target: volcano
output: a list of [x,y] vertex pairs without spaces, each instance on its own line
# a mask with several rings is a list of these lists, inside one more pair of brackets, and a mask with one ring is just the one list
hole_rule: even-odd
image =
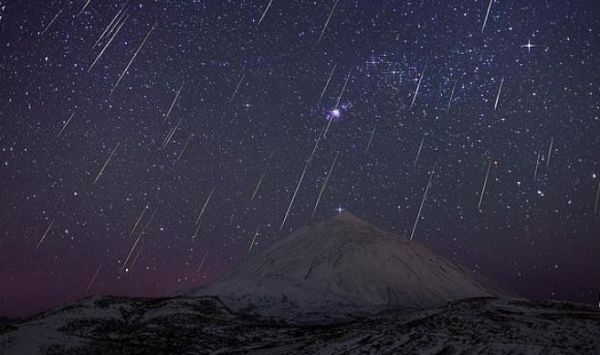
[[388,309],[405,310],[417,310],[441,305],[451,301],[479,297],[507,297],[515,295],[486,279],[437,255],[420,243],[383,231],[345,211],[326,221],[307,226],[276,243],[261,253],[254,255],[208,286],[193,290],[187,295],[196,296],[216,296],[235,311],[255,313],[264,316],[282,317],[292,320],[303,320],[346,317],[364,313],[374,313]]
[[94,296],[24,319],[0,323],[0,354],[179,354],[232,353],[283,354],[357,354],[370,353],[393,354],[518,354],[600,354],[600,314],[593,306],[566,302],[511,298],[511,292],[437,255],[421,244],[381,230],[345,212],[327,221],[305,227],[250,258],[209,286],[193,290],[177,297],[149,298]]

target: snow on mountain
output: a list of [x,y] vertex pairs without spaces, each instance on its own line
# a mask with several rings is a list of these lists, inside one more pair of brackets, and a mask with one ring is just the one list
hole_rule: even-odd
[[182,297],[153,299],[118,297],[94,297],[22,321],[0,326],[0,354],[154,354],[330,354],[572,354],[583,355],[600,353],[600,313],[594,306],[563,302],[514,299],[475,298],[453,302],[442,306],[410,313],[394,311],[355,319],[337,324],[294,324],[234,313],[215,298]]
[[245,353],[268,354],[532,354],[600,354],[600,313],[594,306],[554,301],[533,301],[506,297],[510,294],[492,283],[434,254],[421,244],[384,232],[349,214],[343,215],[302,229],[248,260],[207,288],[194,290],[191,296],[167,298],[94,297],[81,300],[23,320],[0,324],[0,354],[218,354]]
[[479,276],[436,255],[417,241],[410,241],[397,235],[385,232],[346,212],[328,220],[305,227],[276,243],[262,253],[253,256],[209,286],[193,290],[187,294],[195,296],[206,295],[217,296],[233,309],[239,311],[250,311],[263,315],[305,320],[342,317],[364,312],[375,312],[387,309],[420,309],[440,305],[450,301],[475,297],[502,297],[510,293]]

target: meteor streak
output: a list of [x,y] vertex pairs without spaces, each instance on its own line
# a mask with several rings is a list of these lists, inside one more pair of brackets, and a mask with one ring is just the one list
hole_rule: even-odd
[[325,131],[322,136],[320,131],[315,144],[315,145],[310,155],[307,160],[302,173],[299,179],[295,190],[280,227],[280,231],[282,231],[291,209],[298,192],[301,185],[306,172],[313,158],[316,151],[321,138],[325,136]]
[[329,85],[333,75],[337,67],[337,64],[335,64],[330,73],[326,83],[323,89],[317,104],[317,109],[318,109],[320,105],[326,91]]
[[116,151],[119,147],[120,143],[117,143],[115,147],[110,153],[106,161],[97,175],[93,183],[93,184],[97,184],[96,183],[103,174],[105,169],[111,160]]
[[134,61],[138,54],[141,50],[145,43],[156,26],[156,22],[155,22],[141,43],[135,52],[128,64],[125,68],[123,72],[121,74],[118,80],[112,88],[110,93],[112,94],[118,86],[124,76],[127,72]]
[[179,162],[179,161],[183,155],[187,148],[190,142],[194,135],[195,134],[191,133],[182,150],[179,155],[177,159],[177,162]]
[[169,133],[165,138],[162,145],[162,149],[165,149],[172,139],[176,131],[179,127],[183,119],[182,117],[174,127],[173,127]]
[[495,0],[490,0],[486,14],[482,27],[481,32],[482,35],[483,33],[487,23],[491,8],[494,1]]
[[325,191],[327,184],[332,174],[338,158],[340,152],[338,151],[335,158],[325,179],[321,188],[316,202],[313,210],[312,217],[313,217],[313,219],[321,199],[324,191]]
[[261,17],[259,21],[257,26],[259,26],[263,20],[272,4],[273,0],[270,0],[267,6],[263,12]]
[[410,237],[410,240],[412,240],[418,224],[424,204],[425,203],[428,192],[429,189],[432,184],[432,181],[436,166],[435,164],[430,174],[429,180],[426,186],[426,187],[418,212],[417,217],[413,226]]
[[254,199],[261,185],[266,173],[266,170],[265,170],[259,179],[255,189],[252,195],[250,202],[252,202]]
[[422,149],[424,143],[425,135],[424,135],[421,141],[416,157],[414,161],[414,162],[415,167],[417,163],[421,153]]
[[61,8],[49,23],[40,34],[40,36],[44,35],[46,32],[52,25],[60,15],[62,13],[63,9]]
[[250,245],[248,250],[248,254],[250,253],[252,248],[259,233],[260,225],[256,230],[253,236],[253,238]]
[[181,92],[185,84],[185,81],[180,87],[176,93],[176,94],[167,112],[163,121],[164,122],[166,122],[172,111],[175,105],[179,98]]
[[82,13],[84,12],[91,2],[91,0],[87,0],[87,1],[83,7],[77,15],[78,16]]
[[88,69],[88,72],[92,71],[91,70],[103,55],[106,49],[108,48],[127,20],[129,16],[128,14],[124,19],[118,26],[116,30],[112,35],[94,61],[90,66]]
[[204,213],[209,202],[216,188],[213,188],[205,201],[205,202],[199,214],[195,223],[197,227],[192,237],[192,239],[195,239],[198,235],[199,230],[201,225],[200,222],[201,218]]
[[69,124],[74,116],[76,112],[77,111],[73,111],[69,118],[65,123],[59,132],[58,131],[57,137],[61,137],[60,136]]
[[150,218],[146,224],[138,234],[138,235],[128,254],[126,259],[121,268],[120,271],[121,272],[125,269],[132,254],[135,249],[135,248],[141,239],[141,238],[149,227],[152,221],[158,210],[156,208]]
[[447,112],[449,112],[453,98],[455,92],[456,84],[457,86],[457,81],[455,81],[453,88],[451,92],[451,96],[450,97],[447,108]]
[[86,289],[85,294],[87,295],[92,287],[101,269],[102,265],[101,263],[91,278]]
[[200,272],[205,262],[207,255],[208,257],[209,251],[206,251],[206,252],[201,260],[201,262],[199,266],[196,271],[198,273]]
[[494,110],[498,109],[497,108],[501,93],[504,81],[504,77],[502,77],[499,87],[496,99],[495,101]]
[[[340,103],[347,86],[348,82],[350,78],[352,69],[350,69],[347,76],[343,87],[338,98],[335,106],[333,111],[334,111],[338,110],[339,106]],[[333,120],[333,116],[328,118],[328,123],[323,134],[323,138],[326,138],[326,135]]]
[[94,44],[92,48],[96,47],[102,40],[107,33],[108,31],[109,35],[114,29],[113,23],[114,24],[116,20],[118,24],[121,18],[121,14],[127,5],[129,1],[129,0],[120,8],[120,9],[117,13],[109,23],[103,32]]
[[43,241],[46,239],[47,235],[51,229],[54,223],[54,220],[52,220],[50,224],[45,231],[41,238],[37,244],[35,249],[37,250]]
[[365,150],[365,154],[368,153],[370,147],[372,143],[373,138],[375,133],[376,128],[373,128],[373,130],[370,137],[368,144]]
[[321,32],[318,40],[318,44],[320,42],[329,24],[330,20],[332,16],[336,6],[339,0],[335,0],[335,1],[331,9],[327,19]]
[[417,87],[413,96],[413,98],[410,107],[414,107],[413,106],[416,100],[421,84],[423,78],[425,73],[426,67],[424,67],[418,82]]
[[144,214],[146,210],[146,207],[144,207],[142,211],[136,221],[130,233],[130,238],[133,235],[137,227],[142,219]]
[[490,160],[486,173],[484,181],[480,195],[480,197],[478,205],[478,209],[481,213],[481,206],[483,198],[487,184],[488,179],[492,163],[492,160]]
[[549,147],[548,152],[546,164],[547,168],[549,166],[552,153],[553,148],[554,138],[551,138]]

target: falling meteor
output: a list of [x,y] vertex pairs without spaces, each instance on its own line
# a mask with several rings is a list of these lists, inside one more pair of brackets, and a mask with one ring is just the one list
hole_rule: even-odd
[[165,149],[172,139],[176,131],[179,127],[183,119],[182,117],[178,122],[171,130],[167,136],[165,138],[162,145],[162,149]]
[[422,149],[424,143],[425,135],[424,135],[421,141],[416,157],[414,161],[414,162],[415,167],[417,163],[421,153]]
[[124,76],[127,72],[134,61],[138,54],[141,50],[145,43],[156,26],[156,22],[155,22],[135,52],[128,64],[125,68],[123,72],[121,74],[118,80],[112,88],[110,93],[112,94],[118,86]]
[[194,135],[195,134],[191,133],[183,148],[178,157],[176,162],[180,162],[179,161],[183,155],[187,148],[190,142]]
[[482,34],[483,34],[485,27],[487,23],[491,8],[494,1],[495,0],[490,0],[489,4],[484,21],[482,26],[481,33]]
[[47,236],[47,235],[51,229],[54,223],[54,220],[52,220],[50,224],[45,231],[41,238],[37,244],[35,249],[37,250],[41,244],[45,239]]
[[330,20],[332,16],[336,6],[339,0],[335,0],[335,1],[330,12],[322,30],[318,40],[318,44],[320,42],[329,24]]
[[266,173],[266,168],[265,170],[259,179],[255,189],[252,195],[250,202],[252,202],[254,199],[261,185]]
[[[121,14],[127,5],[129,1],[129,0],[120,8],[120,9],[117,13],[109,23],[103,32],[94,44],[92,48],[94,48],[100,43],[107,33],[108,31],[109,35],[114,29],[114,28],[113,24],[118,23],[122,19]],[[124,12],[123,15],[125,14]]]
[[213,188],[209,194],[205,202],[195,223],[197,226],[199,223],[201,218],[204,213],[207,206],[216,188]]
[[498,109],[497,108],[501,93],[504,81],[504,76],[503,76],[500,83],[496,99],[495,101],[494,110]]
[[370,147],[372,143],[373,138],[375,133],[376,128],[377,127],[373,128],[368,144],[365,150],[365,154],[368,153]]
[[120,143],[117,143],[114,149],[110,152],[109,156],[94,180],[93,184],[97,184],[96,183],[103,174],[104,171],[107,166],[115,153],[119,147]]
[[255,189],[250,200],[250,202],[254,202],[253,201],[262,184],[262,182],[267,172],[268,166],[268,164],[275,150],[273,150],[269,155],[266,160],[267,165],[266,165],[264,170],[261,176],[258,181]]
[[238,83],[234,91],[231,96],[229,101],[232,102],[235,97],[236,93],[238,92],[239,88],[242,83],[244,79],[246,74],[243,74]]
[[[346,78],[345,82],[339,95],[335,106],[334,111],[338,110],[339,106],[340,103],[347,86],[348,82],[350,78],[352,69],[350,69]],[[328,123],[323,134],[323,138],[326,138],[326,136],[332,121],[333,121],[333,117],[329,117],[328,119]]]
[[102,265],[101,263],[91,278],[86,289],[85,294],[87,295],[92,287],[101,269]]
[[78,16],[82,14],[80,13],[83,13],[89,5],[90,4],[92,0],[87,0],[87,1],[83,7],[77,15]]
[[133,269],[136,262],[142,251],[142,248],[139,248],[131,263],[129,267],[131,269]]
[[538,172],[539,164],[541,153],[541,151],[538,151],[537,155],[535,171],[534,172],[533,181],[537,181],[537,176]]
[[209,202],[216,188],[213,188],[209,194],[199,214],[195,223],[196,227],[197,225],[196,232],[195,230],[193,237],[192,235],[192,239],[195,239],[198,235],[199,229],[201,225],[200,222],[201,218],[204,213]]
[[554,138],[551,138],[549,147],[548,152],[546,165],[547,167],[549,166],[552,153],[553,148]]
[[88,69],[88,72],[92,71],[91,70],[103,55],[105,51],[110,45],[125,23],[129,17],[129,15],[127,15],[124,19],[118,26],[118,27],[104,46],[94,61],[90,66]]
[[295,190],[280,227],[280,231],[282,231],[291,209],[298,192],[301,185],[306,172],[312,160],[317,149],[319,143],[322,137],[324,138],[326,131],[322,135],[320,131],[315,144],[315,145],[310,155],[307,160],[302,173],[299,179]]
[[338,98],[334,109],[338,109],[342,98],[347,86],[349,80],[351,75],[352,69],[350,69],[347,76],[343,87]]
[[145,212],[147,208],[145,206],[137,219],[130,233],[130,237],[133,236],[134,233],[137,228],[137,227],[142,219]]
[[418,82],[417,87],[413,96],[413,98],[410,107],[414,107],[413,106],[416,100],[421,84],[423,78],[425,73],[426,67],[424,67]]
[[230,97],[229,102],[232,102],[236,95],[246,75],[245,72],[241,77],[235,89]]
[[248,254],[250,253],[257,237],[259,234],[260,225],[256,230],[253,236],[253,238],[250,245],[248,250]]
[[141,238],[145,233],[149,227],[158,210],[156,208],[150,218],[146,224],[138,234],[138,235],[128,254],[126,259],[121,268],[120,271],[121,272],[125,269],[132,254],[139,242]]
[[326,83],[323,89],[317,104],[316,107],[318,109],[320,105],[326,91],[329,85],[333,75],[337,67],[337,64],[335,64],[330,73]]
[[69,124],[74,116],[76,112],[77,111],[73,111],[69,118],[65,123],[59,132],[58,131],[57,137],[61,137],[60,136]]
[[166,122],[170,115],[173,109],[179,98],[181,92],[185,84],[185,81],[180,87],[176,93],[174,98],[167,112],[163,121],[164,122]]
[[490,160],[487,170],[482,188],[478,205],[478,209],[481,213],[481,206],[483,198],[487,184],[488,179],[492,163],[492,160]]
[[332,174],[338,158],[340,152],[338,151],[335,158],[325,179],[321,188],[316,202],[313,210],[312,217],[313,217],[313,219],[317,209],[323,194],[326,188],[328,182]]
[[453,88],[451,92],[451,93],[447,108],[447,112],[449,112],[453,98],[455,92],[456,84],[457,86],[457,81],[455,81]]
[[201,260],[201,262],[199,266],[196,271],[198,273],[200,272],[205,262],[207,255],[208,257],[209,251],[206,251],[206,252]]
[[259,26],[266,15],[269,9],[270,8],[273,1],[274,0],[270,0],[267,6],[263,12],[261,17],[259,21],[257,26]]
[[52,25],[60,15],[62,13],[63,9],[61,8],[58,12],[44,29],[40,34],[40,36],[44,35],[46,32]]
[[291,209],[294,201],[296,197],[302,182],[309,165],[308,161],[305,165],[305,166],[298,182],[295,190],[291,200],[284,217],[282,223],[280,227],[280,231],[282,231]]
[[426,187],[418,212],[417,217],[413,226],[410,237],[410,240],[412,240],[418,224],[424,204],[425,203],[428,192],[429,189],[432,183],[433,176],[435,171],[436,165],[434,165],[432,170],[430,174],[429,180],[426,186]]

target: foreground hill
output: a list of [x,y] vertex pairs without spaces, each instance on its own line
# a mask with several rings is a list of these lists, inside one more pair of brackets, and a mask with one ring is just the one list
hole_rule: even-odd
[[228,353],[284,354],[288,353],[311,354],[317,353],[332,354],[364,353],[397,354],[596,354],[600,354],[600,313],[592,306],[564,302],[534,301],[515,299],[476,298],[450,303],[444,306],[411,313],[389,312],[338,324],[319,325],[295,324],[236,314],[215,298],[175,298],[149,299],[114,297],[97,297],[83,300],[20,322],[0,327],[0,354],[181,354]]

